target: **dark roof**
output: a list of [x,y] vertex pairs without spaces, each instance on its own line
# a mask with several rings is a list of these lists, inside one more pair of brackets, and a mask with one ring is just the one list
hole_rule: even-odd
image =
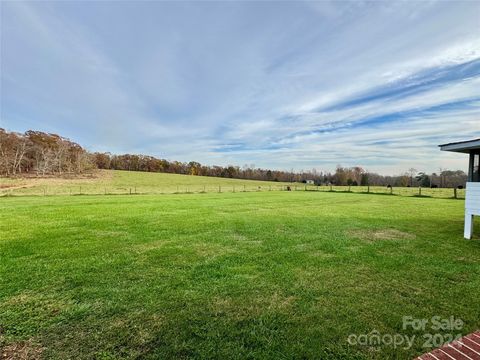
[[449,151],[456,152],[469,153],[471,150],[475,150],[480,149],[480,138],[476,138],[478,139],[474,139],[465,141],[455,142],[439,145],[440,149],[443,151]]

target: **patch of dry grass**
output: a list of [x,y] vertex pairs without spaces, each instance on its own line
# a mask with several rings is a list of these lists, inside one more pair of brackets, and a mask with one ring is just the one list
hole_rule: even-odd
[[43,348],[32,340],[28,340],[26,341],[15,342],[8,344],[3,344],[0,341],[1,349],[1,360],[38,360],[42,358]]
[[393,240],[410,240],[415,239],[416,235],[395,229],[389,228],[384,229],[359,229],[351,230],[347,231],[347,235],[350,237],[356,238],[367,241]]

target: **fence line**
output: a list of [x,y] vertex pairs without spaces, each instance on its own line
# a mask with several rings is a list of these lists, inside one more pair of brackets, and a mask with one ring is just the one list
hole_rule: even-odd
[[149,186],[142,187],[133,185],[123,186],[93,186],[91,187],[83,185],[71,186],[46,186],[31,188],[0,189],[0,196],[23,196],[30,195],[43,196],[66,195],[74,196],[77,195],[107,195],[172,194],[231,193],[242,192],[277,191],[330,192],[357,193],[399,196],[408,196],[461,199],[465,199],[465,189],[449,188],[428,188],[364,186],[306,185],[293,184],[287,185],[257,185],[253,186],[244,184],[238,189],[238,185],[228,185],[176,185],[159,187]]

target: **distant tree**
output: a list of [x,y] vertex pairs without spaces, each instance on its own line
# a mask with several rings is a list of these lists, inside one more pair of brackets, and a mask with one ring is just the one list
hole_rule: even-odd
[[66,172],[73,172],[80,173],[89,170],[94,166],[90,154],[79,145],[59,135],[29,130],[23,134],[10,132],[0,128],[0,175],[13,176],[18,174],[35,172],[37,175],[56,174],[62,174]]
[[467,174],[464,171],[460,170],[453,171],[451,170],[442,170],[441,174],[440,175],[442,179],[441,183],[441,187],[457,187],[460,185],[464,186],[466,183],[467,178]]
[[7,175],[15,175],[22,172],[24,170],[25,160],[25,156],[29,148],[30,144],[28,140],[24,135],[17,133],[10,133],[0,128],[0,154],[1,158],[0,167],[0,173]]
[[94,153],[93,156],[94,161],[96,165],[99,169],[109,169],[111,165],[110,153]]
[[352,181],[356,181],[357,183],[357,184],[361,182],[361,178],[365,171],[362,167],[356,166],[350,169],[351,174],[350,175],[352,179]]
[[201,173],[201,164],[197,162],[193,161],[192,161],[188,163],[189,173],[191,175],[200,175]]
[[231,165],[224,169],[224,177],[233,178],[236,176],[237,172],[237,168]]
[[348,175],[346,169],[341,166],[342,165],[337,165],[337,167],[334,176],[334,183],[337,185],[345,185],[347,182],[347,177]]
[[368,173],[362,173],[361,176],[360,184],[361,186],[365,186],[369,185],[369,177]]
[[410,177],[410,186],[413,186],[413,179],[416,175],[417,174],[417,170],[414,168],[410,168],[408,171],[408,173]]
[[403,187],[407,187],[405,186],[409,185],[409,178],[408,174],[403,174],[405,175],[400,175],[398,179],[398,186]]
[[266,176],[267,180],[271,180],[273,176],[272,172],[273,171],[269,170],[266,172]]
[[430,178],[426,173],[422,172],[420,172],[416,177],[416,179],[420,186],[425,187],[430,187]]

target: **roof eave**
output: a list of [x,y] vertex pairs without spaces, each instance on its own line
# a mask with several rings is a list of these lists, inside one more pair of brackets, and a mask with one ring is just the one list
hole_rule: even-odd
[[442,151],[458,152],[463,153],[470,153],[470,151],[480,149],[480,139],[475,139],[473,140],[454,143],[451,143],[440,145],[439,146]]

